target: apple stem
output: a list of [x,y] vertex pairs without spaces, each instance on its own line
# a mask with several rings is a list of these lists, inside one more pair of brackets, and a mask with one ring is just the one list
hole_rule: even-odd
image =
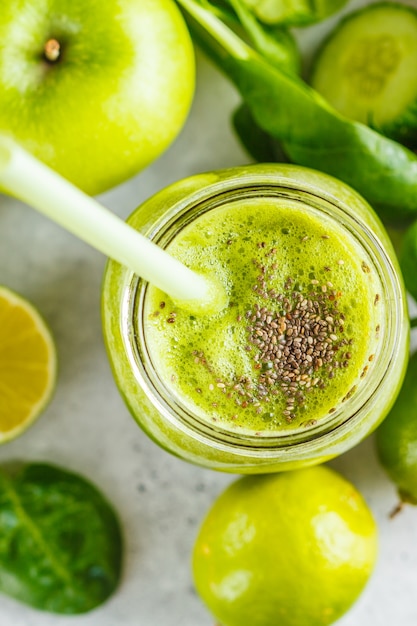
[[59,59],[61,51],[61,47],[59,42],[53,38],[47,41],[44,46],[44,55],[47,61],[54,63]]
[[402,512],[405,506],[405,502],[401,500],[400,500],[390,513],[389,516],[390,519],[394,519],[398,514]]

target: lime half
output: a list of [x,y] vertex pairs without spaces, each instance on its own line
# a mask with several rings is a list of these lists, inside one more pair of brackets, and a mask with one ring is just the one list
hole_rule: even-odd
[[38,311],[26,300],[6,287],[0,286],[0,443],[13,439],[26,430],[40,414],[50,399],[55,386],[57,363],[55,345],[49,329]]

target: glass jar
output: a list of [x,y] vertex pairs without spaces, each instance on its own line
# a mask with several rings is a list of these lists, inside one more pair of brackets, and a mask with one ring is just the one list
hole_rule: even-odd
[[311,212],[337,224],[339,231],[352,241],[366,260],[362,271],[372,272],[377,284],[377,293],[370,309],[375,308],[374,336],[363,338],[370,346],[360,374],[350,394],[346,394],[324,419],[309,420],[308,427],[258,432],[230,427],[215,420],[205,419],[166,384],[157,370],[147,339],[145,307],[149,285],[120,264],[110,260],[106,269],[103,287],[102,310],[105,340],[116,383],[132,414],[143,430],[161,447],[187,461],[217,470],[240,473],[262,473],[293,469],[327,460],[342,453],[355,445],[375,429],[389,411],[401,386],[407,360],[409,327],[405,293],[395,255],[389,239],[379,220],[369,206],[355,191],[329,176],[299,166],[258,164],[196,175],[167,187],[141,205],[128,219],[128,223],[165,249],[191,223],[204,214],[235,203],[254,200],[269,203],[289,203],[306,214]]

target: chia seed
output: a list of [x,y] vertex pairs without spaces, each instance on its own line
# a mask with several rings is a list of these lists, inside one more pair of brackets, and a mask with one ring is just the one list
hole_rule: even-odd
[[[245,409],[250,408],[258,414],[273,416],[264,406],[279,394],[284,398],[281,418],[289,424],[295,419],[306,403],[308,396],[314,389],[324,390],[329,379],[335,378],[344,369],[349,367],[352,354],[345,346],[352,345],[353,339],[343,338],[345,316],[338,306],[343,293],[334,289],[330,281],[310,277],[307,284],[303,285],[298,277],[286,276],[281,287],[269,284],[274,278],[271,274],[271,262],[267,259],[277,251],[273,248],[263,253],[266,265],[253,258],[252,263],[259,271],[251,290],[257,295],[257,302],[248,310],[237,316],[237,322],[244,320],[246,335],[244,350],[252,361],[253,377],[237,376],[231,381],[217,379],[208,388],[213,393],[225,393],[235,401],[236,406]],[[260,242],[256,245],[259,250],[266,248],[266,242]],[[345,396],[344,401],[357,389],[353,387]],[[209,367],[202,354],[198,353],[198,357]],[[362,263],[362,270],[367,273],[368,267]],[[304,425],[313,425],[317,420],[311,420]],[[331,272],[332,268],[325,266],[323,271]],[[175,314],[170,313],[172,324],[175,320]],[[272,269],[277,269],[276,258]],[[362,376],[366,375],[367,366],[362,372]],[[322,239],[328,239],[329,235],[322,235]],[[336,409],[332,407],[328,413],[333,413]],[[339,266],[345,263],[340,259]],[[217,403],[213,401],[212,406],[216,407]],[[307,241],[307,236],[300,240]]]

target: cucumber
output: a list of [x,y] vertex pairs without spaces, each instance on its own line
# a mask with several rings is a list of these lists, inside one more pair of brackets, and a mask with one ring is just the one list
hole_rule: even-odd
[[412,148],[417,146],[417,9],[406,5],[390,2],[379,2],[367,6],[345,17],[322,44],[313,62],[310,80],[312,86],[338,111],[348,118],[364,123],[383,134]]

